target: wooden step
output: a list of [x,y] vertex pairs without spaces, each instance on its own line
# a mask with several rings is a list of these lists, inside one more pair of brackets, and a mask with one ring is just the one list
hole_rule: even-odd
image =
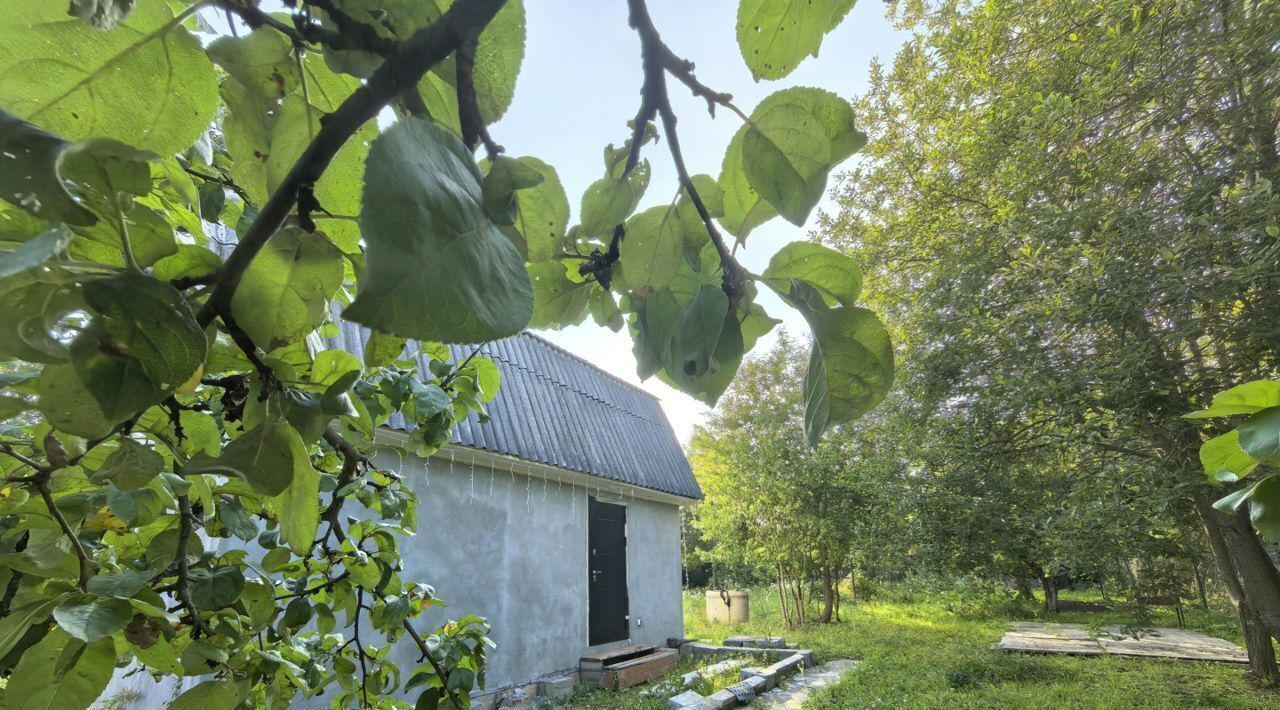
[[599,669],[582,666],[580,672],[580,679],[583,685],[589,687],[601,687],[615,690],[619,690],[640,684],[669,672],[674,668],[678,655],[677,649],[657,649],[650,645],[649,650],[641,655],[634,655],[634,651],[624,660],[613,661]]
[[650,653],[657,648],[652,644],[634,644],[581,657],[580,662],[580,669],[600,670],[607,666],[618,663]]

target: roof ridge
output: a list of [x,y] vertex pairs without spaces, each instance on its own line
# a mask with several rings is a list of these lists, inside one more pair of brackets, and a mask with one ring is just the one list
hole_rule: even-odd
[[524,330],[516,336],[527,336],[592,369],[615,382],[620,384],[637,393],[642,394],[657,402],[661,401],[659,397],[639,386],[623,379],[607,371],[586,359],[529,330]]

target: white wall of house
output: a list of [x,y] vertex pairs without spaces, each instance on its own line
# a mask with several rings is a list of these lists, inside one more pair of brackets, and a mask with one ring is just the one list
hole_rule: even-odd
[[[550,469],[539,468],[534,476],[526,475],[527,466],[518,462],[480,460],[473,466],[467,452],[452,458],[406,459],[401,471],[419,497],[418,535],[400,545],[405,568],[402,577],[431,583],[447,607],[432,610],[417,620],[420,627],[432,627],[449,619],[475,613],[490,620],[498,647],[490,655],[487,686],[495,688],[521,683],[557,670],[575,668],[581,655],[611,646],[589,647],[587,631],[588,600],[587,496],[627,506],[630,640],[617,643],[661,643],[683,633],[680,558],[680,512],[676,504],[643,499],[644,492],[601,480],[599,488],[570,484]],[[407,671],[417,658],[417,650],[403,640],[396,650],[395,660]]]

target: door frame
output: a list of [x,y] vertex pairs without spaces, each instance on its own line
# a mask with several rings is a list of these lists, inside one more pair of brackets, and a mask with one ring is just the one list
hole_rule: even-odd
[[[586,525],[584,527],[585,538],[584,555],[585,559],[586,589],[584,611],[586,646],[592,648],[607,646],[611,644],[626,643],[631,639],[630,576],[630,543],[629,537],[631,518],[628,502],[605,500],[587,491],[587,504],[585,508]],[[623,529],[624,559],[626,567],[626,576],[624,587],[626,603],[626,633],[623,638],[596,644],[591,644],[591,581],[590,576],[592,567],[591,552],[591,502],[596,502],[623,507],[625,518]]]

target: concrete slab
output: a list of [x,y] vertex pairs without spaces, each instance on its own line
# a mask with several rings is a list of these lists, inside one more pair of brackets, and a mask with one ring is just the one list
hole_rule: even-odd
[[1107,655],[1244,664],[1248,662],[1247,652],[1230,642],[1184,629],[1164,628],[1151,629],[1135,638],[1119,626],[1104,627],[1099,635],[1095,636],[1082,624],[1038,624],[1030,622],[1017,622],[995,647],[1001,650],[1036,653],[1078,655]]
[[667,710],[688,710],[696,707],[704,700],[704,696],[692,690],[688,690],[668,699],[667,706]]
[[723,645],[733,647],[772,648],[786,648],[786,642],[785,637],[764,637],[742,636],[733,636],[726,639]]
[[816,691],[837,681],[846,674],[855,670],[858,662],[849,660],[833,660],[822,665],[791,676],[780,683],[778,687],[765,693],[751,707],[756,708],[769,708],[775,710],[800,710]]

